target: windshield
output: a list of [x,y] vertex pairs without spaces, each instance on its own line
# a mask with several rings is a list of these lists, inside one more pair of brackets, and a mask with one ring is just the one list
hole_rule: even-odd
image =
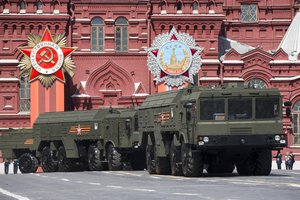
[[257,98],[255,102],[256,104],[255,111],[256,115],[254,116],[258,119],[269,118],[274,118],[278,116],[279,114],[279,98],[277,97],[271,97],[267,98]]
[[280,97],[268,97],[256,98],[250,97],[238,98],[240,97],[232,98],[225,99],[200,99],[200,120],[243,120],[256,119],[270,119],[279,116],[280,112]]
[[252,99],[250,98],[247,98],[243,99],[229,99],[228,102],[228,118],[229,120],[240,119],[248,119],[252,118]]
[[210,100],[201,100],[200,103],[200,119],[203,120],[225,120],[225,103],[224,99],[214,99]]

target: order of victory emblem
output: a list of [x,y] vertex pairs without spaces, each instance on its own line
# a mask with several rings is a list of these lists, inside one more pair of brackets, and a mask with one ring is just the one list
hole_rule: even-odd
[[74,70],[75,66],[73,62],[70,57],[71,53],[77,48],[66,47],[66,39],[64,34],[56,35],[52,37],[48,28],[47,27],[42,36],[34,34],[30,34],[28,37],[28,47],[20,47],[19,50],[25,55],[22,59],[19,64],[21,75],[26,76],[30,75],[30,82],[38,78],[42,84],[45,88],[49,88],[54,82],[57,79],[65,83],[64,72],[68,72],[71,77],[74,75]]
[[182,86],[184,82],[188,82],[193,83],[193,75],[197,74],[199,70],[201,65],[201,61],[200,54],[203,48],[196,46],[196,42],[190,35],[183,33],[177,33],[176,29],[173,27],[170,33],[161,34],[157,36],[153,42],[152,47],[147,49],[148,53],[148,66],[151,72],[155,77],[157,83],[164,82],[170,86]]

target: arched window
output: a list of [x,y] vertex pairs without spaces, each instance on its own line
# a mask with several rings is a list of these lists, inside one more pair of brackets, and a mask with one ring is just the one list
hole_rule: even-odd
[[128,49],[128,24],[126,18],[122,17],[121,17],[117,19],[115,23],[116,29],[115,35],[116,51],[127,51]]
[[101,18],[97,17],[93,19],[91,23],[92,28],[91,33],[91,51],[96,52],[100,52],[104,51],[104,22]]
[[25,10],[26,9],[26,5],[24,1],[22,0],[20,3],[20,10]]
[[267,88],[267,85],[263,80],[259,79],[253,79],[249,81],[250,88],[251,87],[260,89]]
[[27,76],[25,77],[21,77],[20,84],[20,112],[30,112],[30,88],[29,77]]
[[294,105],[292,109],[293,127],[293,144],[298,145],[300,145],[300,129],[299,131],[300,125],[300,100],[298,100]]
[[192,7],[193,13],[198,12],[198,2],[194,1],[192,5]]
[[41,1],[38,1],[37,4],[37,10],[42,10],[43,9],[43,5]]
[[177,13],[182,13],[182,2],[180,1],[178,1],[176,5],[177,7]]

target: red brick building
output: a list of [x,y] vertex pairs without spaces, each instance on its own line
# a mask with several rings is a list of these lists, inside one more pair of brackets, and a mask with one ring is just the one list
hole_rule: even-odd
[[147,66],[147,49],[158,34],[167,33],[174,26],[178,32],[185,32],[192,36],[204,49],[201,55],[202,63],[197,82],[201,85],[217,85],[234,81],[249,81],[259,87],[276,87],[280,89],[285,100],[292,101],[293,124],[290,119],[284,119],[284,129],[289,135],[289,146],[294,151],[300,153],[300,60],[299,56],[300,48],[300,25],[299,1],[295,0],[120,0],[116,1],[108,0],[0,0],[0,130],[11,128],[28,127],[30,114],[30,90],[28,78],[19,76],[18,64],[23,55],[16,48],[27,45],[27,37],[30,32],[41,35],[47,26],[53,35],[62,33],[66,34],[68,46],[77,47],[76,51],[71,55],[76,67],[74,78],[66,77],[67,81],[65,85],[65,109],[70,110],[95,109],[110,105],[124,107],[141,104],[147,95],[156,92],[154,77],[150,73]]

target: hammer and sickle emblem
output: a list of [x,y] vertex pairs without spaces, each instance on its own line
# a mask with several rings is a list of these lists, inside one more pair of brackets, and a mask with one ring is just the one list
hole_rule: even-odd
[[[42,51],[40,54],[40,56],[43,58],[38,62],[39,64],[43,62],[47,63],[52,62],[50,63],[55,64],[54,60],[53,62],[54,54],[50,48],[46,48],[46,50]],[[50,58],[47,54],[48,51],[50,54]]]

